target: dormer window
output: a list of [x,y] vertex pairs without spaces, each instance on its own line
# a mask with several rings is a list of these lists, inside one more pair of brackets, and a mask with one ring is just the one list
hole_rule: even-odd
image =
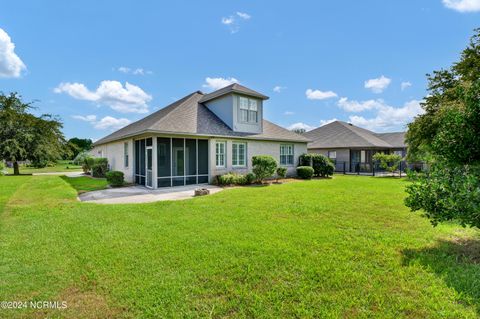
[[257,101],[258,100],[245,97],[239,97],[240,118],[240,122],[255,123],[259,122],[258,121],[258,106]]

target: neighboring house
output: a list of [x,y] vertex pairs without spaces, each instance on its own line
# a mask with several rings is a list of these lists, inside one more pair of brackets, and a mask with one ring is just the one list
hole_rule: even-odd
[[311,140],[308,144],[308,153],[320,153],[330,158],[336,162],[336,171],[342,171],[344,167],[346,172],[371,171],[373,166],[372,157],[376,152],[393,153],[406,157],[405,132],[381,133],[376,133],[353,125],[342,121],[336,121],[304,133],[304,136]]
[[107,157],[111,170],[123,171],[127,181],[153,188],[208,183],[216,176],[230,172],[246,173],[251,171],[251,158],[256,155],[271,155],[283,166],[287,167],[290,175],[295,174],[295,168],[298,164],[298,157],[307,151],[307,138],[272,123],[263,118],[263,103],[268,97],[238,84],[234,84],[208,94],[197,91],[142,119],[127,126],[95,142],[91,153],[96,157]]

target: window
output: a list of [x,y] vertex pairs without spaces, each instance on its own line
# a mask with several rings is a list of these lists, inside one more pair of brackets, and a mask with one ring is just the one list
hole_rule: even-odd
[[239,104],[240,112],[239,116],[240,118],[240,122],[257,123],[258,121],[258,105],[257,100],[244,97],[239,97]]
[[129,164],[128,146],[128,142],[125,142],[124,145],[124,164],[125,168],[128,168]]
[[328,151],[328,157],[331,159],[336,159],[336,151]]
[[232,143],[232,166],[246,166],[246,143],[241,143],[236,142]]
[[280,146],[280,165],[293,165],[294,163],[294,149],[292,144],[283,144],[281,145]]
[[226,142],[222,141],[223,142],[216,142],[216,166],[219,167],[225,167],[225,160]]

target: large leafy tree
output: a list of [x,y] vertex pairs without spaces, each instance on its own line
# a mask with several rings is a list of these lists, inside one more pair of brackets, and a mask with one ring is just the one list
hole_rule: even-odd
[[416,176],[416,180],[406,189],[409,194],[405,202],[413,211],[422,209],[435,226],[439,222],[454,220],[464,225],[480,227],[480,29],[476,29],[468,47],[462,52],[460,60],[449,69],[437,71],[427,77],[429,82],[428,89],[429,93],[422,106],[426,113],[419,116],[409,126],[407,137],[410,159],[428,158],[432,165],[429,174]]
[[74,158],[81,152],[88,151],[92,149],[93,143],[91,139],[83,139],[75,137],[70,139],[69,139],[67,143],[67,149],[64,155],[65,158]]
[[65,149],[65,139],[61,130],[63,126],[59,119],[48,114],[37,116],[27,112],[33,108],[32,103],[23,102],[21,96],[17,93],[11,93],[7,95],[0,93],[0,159],[13,162],[15,176],[19,174],[19,161],[29,160],[34,163],[38,163],[60,159]]

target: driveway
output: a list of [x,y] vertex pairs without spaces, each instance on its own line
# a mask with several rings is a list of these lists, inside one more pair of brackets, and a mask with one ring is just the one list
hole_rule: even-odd
[[79,199],[82,201],[103,204],[109,204],[144,203],[165,200],[181,200],[195,197],[194,196],[194,190],[198,188],[205,188],[210,190],[210,194],[214,194],[224,189],[213,185],[189,185],[187,186],[183,186],[163,188],[154,190],[141,186],[136,186],[116,188],[95,191],[84,193],[79,195]]

